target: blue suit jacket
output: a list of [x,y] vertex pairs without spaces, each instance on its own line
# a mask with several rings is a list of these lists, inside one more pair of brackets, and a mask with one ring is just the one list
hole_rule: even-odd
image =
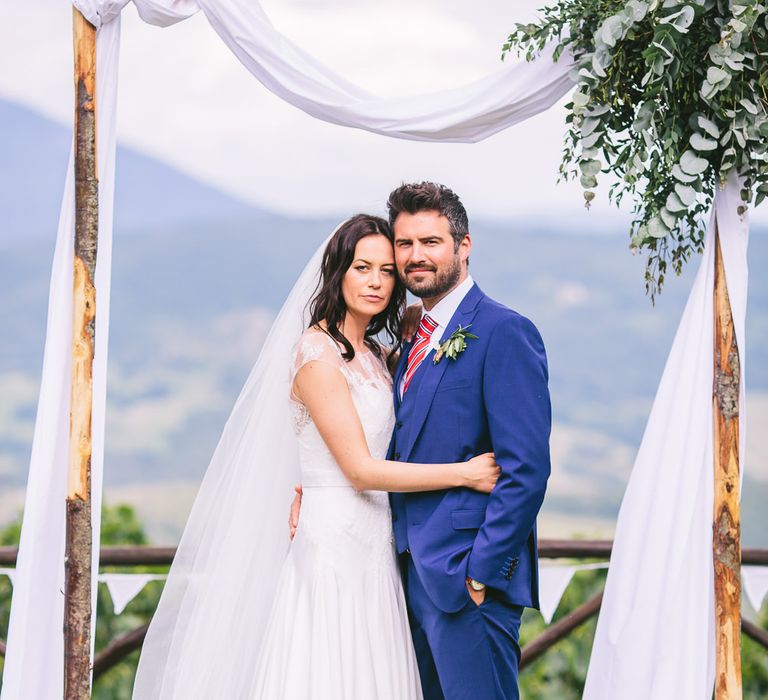
[[417,393],[407,399],[414,402],[408,411],[401,410],[398,387],[405,368],[410,345],[404,346],[394,379],[396,424],[388,458],[417,463],[447,463],[464,461],[484,452],[494,451],[502,473],[491,495],[463,488],[427,492],[390,494],[397,551],[409,548],[422,583],[435,605],[446,612],[458,612],[469,600],[464,581],[467,575],[495,589],[509,603],[538,608],[536,517],[543,501],[550,468],[549,443],[551,417],[546,356],[541,336],[529,320],[489,298],[474,284],[455,312],[441,340],[445,340],[462,324],[479,338],[467,341],[467,349],[454,360],[444,357],[435,365],[431,353],[416,372],[424,374],[408,388]]

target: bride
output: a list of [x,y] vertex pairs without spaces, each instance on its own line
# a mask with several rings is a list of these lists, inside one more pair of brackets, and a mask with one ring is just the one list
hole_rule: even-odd
[[[390,225],[381,218],[361,214],[346,220],[312,258],[282,308],[230,417],[202,483],[143,647],[133,692],[135,700],[182,698],[337,699],[349,698],[414,700],[422,696],[394,548],[387,491],[423,491],[464,486],[489,493],[499,473],[491,454],[454,464],[410,464],[384,460],[394,421],[391,377],[387,369],[388,352],[376,339],[384,332],[397,348],[405,293],[395,270]],[[301,523],[291,543],[284,525],[294,483],[303,484]]]

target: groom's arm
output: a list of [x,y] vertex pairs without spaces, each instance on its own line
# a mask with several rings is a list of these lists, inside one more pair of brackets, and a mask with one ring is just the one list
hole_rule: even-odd
[[303,490],[302,485],[298,484],[294,489],[296,494],[292,502],[289,514],[289,535],[291,540],[293,539],[298,528]]
[[467,575],[491,587],[502,589],[506,588],[510,560],[517,558],[527,541],[542,503],[550,470],[549,440],[551,424],[551,412],[546,355],[542,339],[536,328],[528,319],[516,314],[505,319],[495,327],[490,339],[484,366],[483,383],[484,398],[492,447],[501,470],[500,478],[489,497],[485,520],[477,535],[467,564]]

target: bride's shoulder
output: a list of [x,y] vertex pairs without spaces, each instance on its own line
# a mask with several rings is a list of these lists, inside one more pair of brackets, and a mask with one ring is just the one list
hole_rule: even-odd
[[328,335],[325,331],[317,327],[309,327],[301,336],[298,340],[294,348],[294,352],[295,364],[297,368],[312,361],[320,360],[336,364],[340,357],[338,345],[335,340]]

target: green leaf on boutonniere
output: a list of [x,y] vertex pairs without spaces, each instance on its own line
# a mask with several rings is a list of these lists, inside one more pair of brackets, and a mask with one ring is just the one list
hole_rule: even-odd
[[476,339],[479,337],[467,331],[472,325],[465,327],[459,326],[457,330],[446,340],[440,345],[433,359],[433,363],[436,364],[441,360],[444,355],[450,359],[456,360],[459,354],[463,352],[467,346],[467,340]]

